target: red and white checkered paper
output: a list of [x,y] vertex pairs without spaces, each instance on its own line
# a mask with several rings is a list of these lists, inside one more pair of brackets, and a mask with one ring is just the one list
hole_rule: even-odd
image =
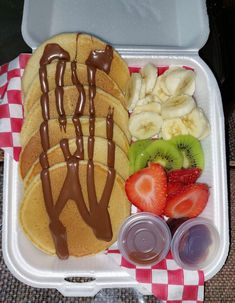
[[[121,256],[119,251],[115,246],[107,250],[109,257],[115,262],[133,278],[139,282],[141,286],[145,288],[156,297],[164,302],[171,303],[195,303],[203,302],[204,292],[204,275],[202,271],[190,271],[181,269],[172,258],[171,253],[162,261],[156,265],[151,267],[146,267],[136,266],[130,263]],[[23,121],[23,107],[21,93],[21,77],[28,60],[31,54],[21,54],[16,59],[0,67],[0,146],[5,152],[10,154],[18,162],[21,148],[20,143],[19,136]],[[169,67],[160,67],[158,71],[160,75]],[[131,67],[129,71],[136,72],[140,69]]]
[[196,303],[203,302],[204,294],[204,275],[202,271],[191,271],[180,268],[173,259],[171,253],[169,252],[166,258],[156,265],[147,267],[137,266],[130,263],[124,258],[120,254],[119,250],[111,247],[107,252],[112,259],[135,280],[137,280],[141,285],[144,288],[151,294],[163,302],[172,303]]
[[19,136],[23,122],[23,108],[21,94],[21,77],[23,73],[25,67],[30,56],[30,54],[20,54],[18,57],[9,63],[0,66],[0,148],[11,155],[16,161],[18,161],[21,148],[20,145],[20,136]]

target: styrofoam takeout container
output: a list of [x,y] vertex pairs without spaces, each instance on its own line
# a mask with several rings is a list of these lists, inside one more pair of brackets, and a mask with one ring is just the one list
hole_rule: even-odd
[[[142,66],[148,62],[158,65],[184,65],[192,67],[196,74],[196,90],[195,97],[198,105],[202,107],[209,119],[211,126],[211,135],[201,142],[205,153],[205,169],[199,181],[208,183],[211,188],[211,193],[208,205],[201,216],[212,220],[219,232],[221,244],[217,258],[212,265],[204,270],[206,281],[214,276],[222,267],[227,257],[229,246],[229,237],[225,149],[224,120],[220,92],[214,76],[208,67],[199,57],[198,51],[206,42],[209,32],[208,17],[204,0],[145,0],[112,0],[71,0],[49,1],[25,0],[22,28],[23,37],[29,46],[34,49],[43,41],[52,35],[63,32],[89,32],[114,45],[127,61],[130,66]],[[18,212],[22,191],[22,186],[18,173],[18,164],[6,154],[4,168],[3,242],[3,253],[5,261],[12,274],[25,283],[37,287],[56,288],[65,296],[94,296],[101,288],[128,287],[137,287],[143,293],[147,293],[143,289],[103,253],[91,257],[75,258],[71,257],[66,261],[62,261],[55,257],[48,256],[33,246],[21,230],[18,219]],[[64,279],[71,276],[82,277],[92,277],[96,280],[86,283],[69,283]]]

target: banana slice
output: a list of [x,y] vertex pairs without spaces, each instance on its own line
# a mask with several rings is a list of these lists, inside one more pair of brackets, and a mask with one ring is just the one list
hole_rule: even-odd
[[150,94],[152,91],[156,83],[157,77],[157,71],[158,73],[157,67],[149,63],[142,68],[141,67],[140,73],[144,81],[145,85],[145,94]]
[[166,101],[162,104],[162,115],[163,119],[169,119],[174,118],[181,117],[190,113],[196,106],[196,104],[194,100],[191,96],[185,95],[181,95],[179,96],[175,96],[171,97]]
[[152,102],[156,102],[161,103],[161,101],[159,97],[155,95],[151,94]]
[[146,84],[144,80],[142,79],[140,92],[139,97],[139,99],[141,99],[145,98],[146,94]]
[[150,138],[158,134],[162,126],[163,121],[160,115],[154,112],[142,112],[137,114],[131,115],[131,116],[129,120],[129,129],[132,136],[138,139],[145,139]]
[[167,100],[170,96],[169,94],[165,93],[165,92],[162,87],[164,85],[163,80],[163,75],[162,75],[158,77],[155,85],[153,89],[152,94],[158,98],[159,100],[163,102]]
[[150,103],[142,105],[137,105],[134,110],[132,114],[137,114],[143,112],[155,112],[159,114],[161,113],[161,103],[157,102],[150,102]]
[[156,96],[152,95],[147,95],[143,98],[138,100],[136,104],[136,106],[148,105],[146,104],[154,102],[158,103],[161,103],[160,99]]
[[179,94],[187,94],[192,96],[194,94],[195,90],[196,82],[195,78],[196,78],[195,72],[191,70],[187,70],[188,76],[187,80],[185,80],[185,85],[181,89]]
[[206,127],[203,133],[198,139],[201,140],[205,139],[210,133],[211,130],[209,122],[206,126]]
[[[208,128],[209,122],[204,113],[202,109],[198,107],[196,107],[187,115],[183,116],[181,119],[183,123],[186,127],[188,130],[189,134],[197,138],[199,138],[204,135],[205,132],[208,132]],[[207,135],[206,133],[205,138]]]
[[164,73],[163,78],[163,82],[162,87],[165,93],[167,93],[170,95],[174,96],[183,94],[187,94],[192,96],[195,90],[195,74],[192,70],[188,70],[184,68],[180,67],[175,68],[174,66],[174,68],[170,68]]
[[136,106],[146,105],[147,104],[151,102],[152,102],[152,95],[148,95],[143,98],[138,100],[136,104]]
[[136,104],[139,99],[142,83],[142,78],[140,74],[138,73],[132,73],[130,79],[127,92],[127,104],[128,110],[132,111],[136,105]]
[[167,119],[163,121],[162,128],[162,135],[163,139],[168,140],[172,138],[173,137],[180,135],[184,135],[188,134],[188,130],[187,128],[181,120],[180,118],[176,118],[172,119]]

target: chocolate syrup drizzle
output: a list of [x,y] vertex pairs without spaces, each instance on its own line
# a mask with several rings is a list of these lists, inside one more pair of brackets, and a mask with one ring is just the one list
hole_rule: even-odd
[[[107,45],[105,50],[96,50],[91,52],[86,62],[89,88],[89,133],[88,142],[87,185],[89,209],[87,207],[83,195],[79,175],[79,165],[81,160],[84,160],[84,155],[83,136],[80,118],[83,114],[86,100],[86,96],[84,88],[78,78],[76,73],[77,45],[76,46],[76,55],[75,60],[71,62],[72,82],[77,88],[79,95],[72,120],[75,128],[76,138],[76,151],[72,155],[70,151],[68,139],[61,139],[60,144],[67,166],[67,174],[63,185],[56,203],[53,201],[47,152],[50,146],[48,127],[48,120],[50,119],[49,100],[48,95],[49,89],[46,65],[51,63],[53,60],[57,60],[57,65],[55,78],[56,84],[55,94],[56,98],[56,105],[58,116],[58,120],[61,130],[66,131],[66,115],[64,109],[63,98],[64,92],[63,88],[64,84],[63,81],[66,64],[70,59],[69,53],[63,49],[57,44],[47,44],[44,50],[40,63],[39,75],[42,93],[41,98],[41,105],[43,121],[40,126],[40,134],[43,151],[40,156],[40,163],[42,168],[41,177],[45,205],[50,221],[49,226],[56,249],[57,256],[62,259],[66,259],[69,255],[66,229],[60,220],[59,217],[64,207],[69,199],[74,200],[83,220],[92,228],[94,233],[97,238],[109,242],[112,238],[112,228],[108,210],[108,206],[113,187],[116,174],[114,167],[115,159],[115,144],[113,140],[113,109],[109,108],[106,120],[106,133],[108,145],[107,160],[108,169],[105,186],[99,202],[96,194],[94,172],[94,164],[93,159],[94,155],[95,133],[95,121],[96,117],[95,112],[94,100],[96,93],[96,68],[100,69],[107,73],[109,73],[113,57],[113,50],[111,46]],[[78,43],[79,34],[77,34],[76,42]]]

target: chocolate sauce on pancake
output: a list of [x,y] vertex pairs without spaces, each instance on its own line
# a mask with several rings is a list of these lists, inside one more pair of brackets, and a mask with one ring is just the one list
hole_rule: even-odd
[[59,120],[60,128],[63,128],[64,131],[66,131],[66,117],[64,109],[63,100],[64,92],[64,88],[63,90],[64,83],[63,78],[64,80],[64,74],[66,66],[66,61],[64,60],[60,60],[62,61],[58,61],[56,71],[56,78],[55,76],[56,86],[55,92],[56,100],[56,105],[57,111],[59,115]]
[[68,61],[70,60],[70,56],[68,52],[60,47],[60,45],[56,43],[50,43],[45,46],[44,52],[40,60],[40,66],[43,66],[49,64],[54,60],[63,60]]
[[[67,164],[67,174],[58,198],[54,204],[51,186],[49,166],[47,152],[50,147],[50,141],[48,129],[48,120],[50,117],[49,100],[48,96],[49,88],[47,78],[46,65],[51,63],[53,60],[57,60],[57,65],[55,78],[56,84],[55,94],[56,96],[56,105],[60,127],[66,131],[66,115],[64,109],[63,97],[64,91],[63,89],[64,83],[63,79],[66,66],[66,61],[70,61],[69,53],[63,49],[57,44],[46,44],[40,63],[39,75],[42,93],[41,100],[41,105],[43,121],[40,127],[41,142],[43,151],[40,156],[40,163],[42,168],[41,177],[45,205],[50,221],[49,226],[55,246],[58,257],[65,260],[69,255],[66,228],[59,219],[60,214],[68,200],[71,199],[76,203],[77,208],[85,222],[92,228],[95,235],[98,239],[109,241],[112,239],[112,227],[108,210],[108,206],[112,191],[116,174],[114,167],[115,159],[115,144],[113,140],[113,109],[109,107],[106,120],[106,132],[108,148],[107,157],[107,164],[108,168],[106,181],[100,201],[97,200],[94,173],[94,162],[93,162],[95,138],[95,122],[96,118],[95,113],[94,99],[96,94],[96,68],[100,69],[109,74],[113,57],[113,50],[111,46],[107,45],[105,50],[93,50],[86,61],[89,90],[89,134],[87,147],[88,149],[87,174],[87,186],[89,209],[87,207],[83,195],[79,175],[79,170],[80,160],[84,160],[84,155],[83,136],[80,118],[83,114],[86,98],[85,90],[78,78],[76,70],[77,46],[75,60],[71,62],[72,82],[77,88],[79,95],[73,117],[73,122],[75,129],[77,150],[72,155],[70,151],[68,138],[60,140],[60,146]],[[77,34],[76,42],[78,45],[79,34]]]
[[113,49],[110,45],[106,45],[106,46],[105,50],[95,50],[91,52],[86,62],[87,66],[91,66],[96,69],[96,68],[101,70],[107,73],[107,75],[110,71],[111,65],[113,58]]

